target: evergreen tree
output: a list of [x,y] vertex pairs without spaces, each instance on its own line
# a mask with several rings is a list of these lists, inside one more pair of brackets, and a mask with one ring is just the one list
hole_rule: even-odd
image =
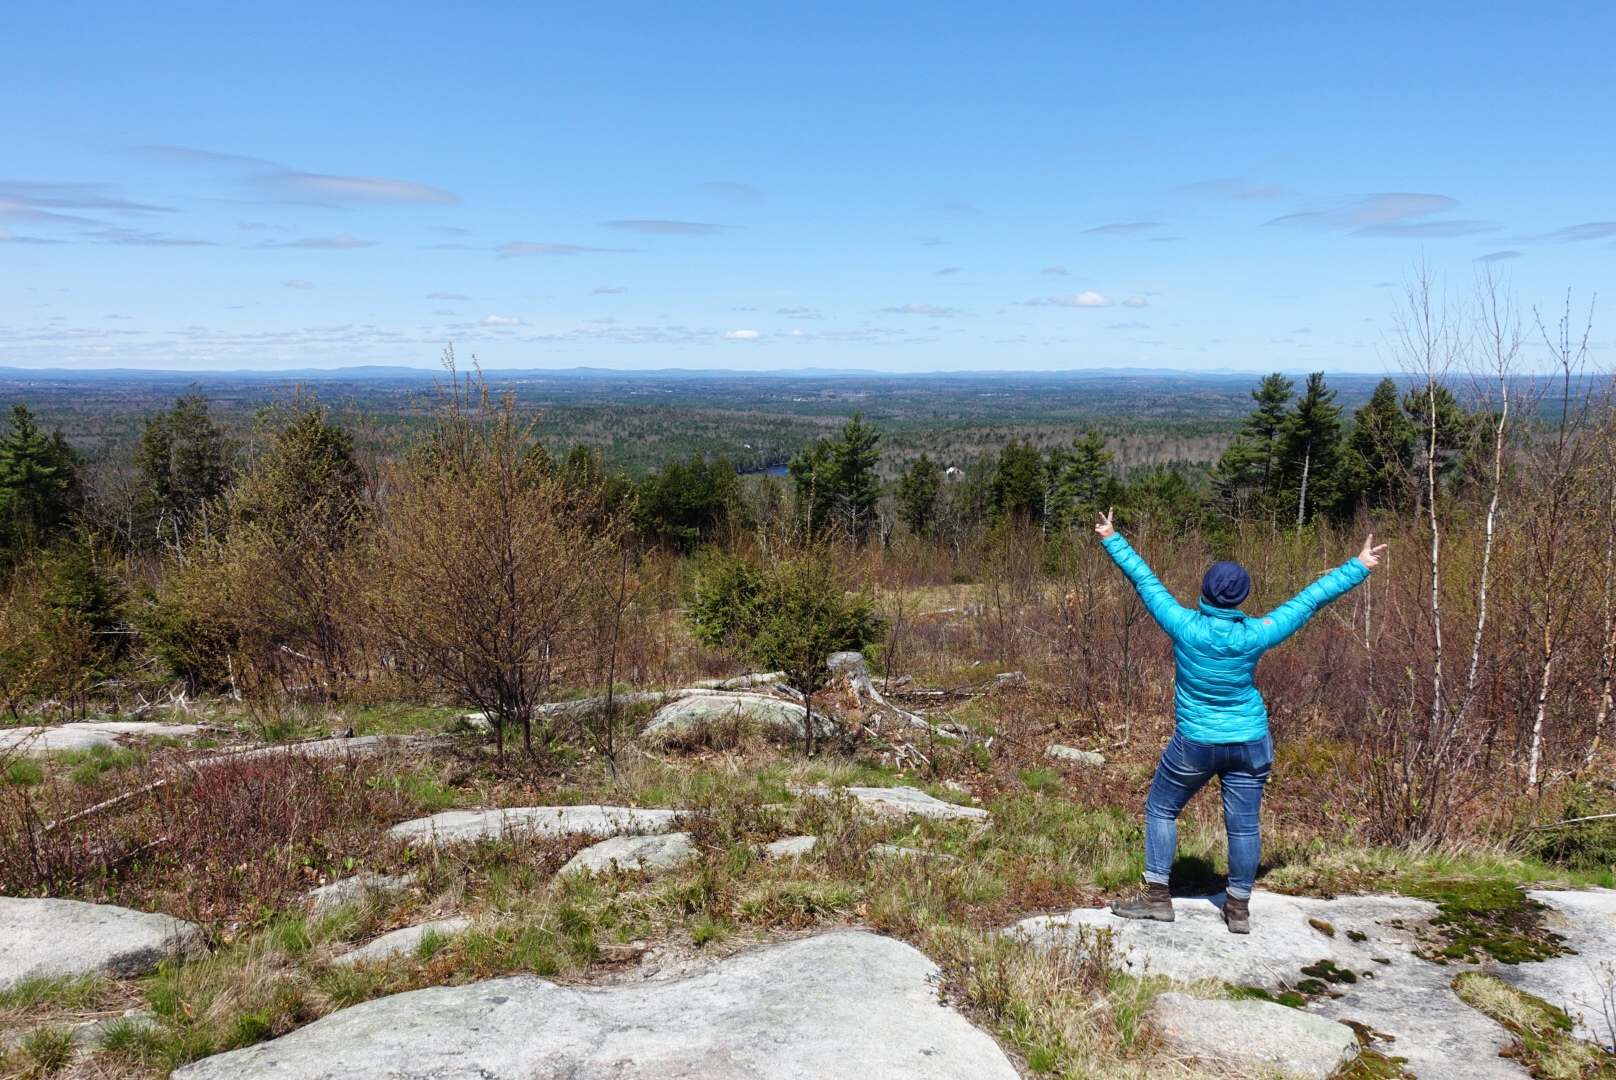
[[1391,508],[1397,504],[1404,492],[1405,480],[1413,461],[1415,437],[1414,428],[1400,407],[1395,382],[1386,377],[1377,386],[1369,402],[1355,412],[1343,464],[1342,514],[1350,513],[1360,503],[1373,508]]
[[207,396],[194,390],[177,398],[172,410],[160,411],[145,422],[135,460],[141,483],[140,501],[146,536],[154,542],[182,544],[204,523],[208,507],[227,491],[235,472],[238,444],[211,418]]
[[58,429],[48,437],[39,427],[34,415],[24,404],[14,405],[8,429],[0,439],[0,548],[0,559],[13,564],[60,532],[81,503],[82,489],[78,456]]
[[1222,500],[1229,509],[1236,512],[1262,511],[1276,492],[1281,454],[1280,442],[1286,419],[1288,406],[1294,395],[1294,383],[1278,372],[1264,377],[1251,395],[1257,406],[1244,422],[1240,431],[1219,460],[1216,483]]
[[1071,451],[1053,447],[1051,453],[1051,464],[1056,460],[1055,450],[1060,450],[1059,480],[1056,486],[1057,498],[1052,509],[1052,525],[1063,527],[1084,518],[1099,505],[1107,491],[1108,471],[1115,453],[1105,450],[1107,438],[1099,431],[1091,428],[1084,435],[1074,438]]
[[941,491],[943,476],[942,471],[925,452],[912,462],[902,474],[897,488],[896,497],[900,519],[917,535],[924,535],[929,532],[936,517],[938,497]]
[[1277,473],[1279,493],[1287,510],[1294,505],[1298,528],[1318,511],[1334,511],[1339,494],[1342,428],[1340,407],[1333,404],[1337,392],[1328,389],[1321,371],[1309,375],[1302,395],[1285,418],[1280,435]]
[[878,447],[879,433],[875,426],[864,422],[856,412],[835,440],[820,438],[790,459],[787,467],[801,508],[812,532],[817,535],[834,521],[856,542],[862,542],[874,526],[881,487],[877,471],[881,453]]
[[1044,457],[1029,440],[1018,441],[1012,438],[1001,450],[992,489],[992,504],[996,514],[1005,517],[1020,517],[1035,525],[1043,520],[1046,495]]
[[844,519],[848,534],[855,542],[862,542],[874,525],[881,486],[877,471],[881,453],[877,445],[880,437],[875,425],[863,423],[861,413],[855,413],[850,421],[843,427],[840,438],[831,448],[837,488],[837,508]]
[[636,532],[643,537],[687,551],[729,519],[740,498],[740,478],[727,458],[719,457],[710,465],[702,454],[695,454],[685,462],[673,461],[637,486],[633,519]]
[[338,545],[362,515],[365,481],[352,436],[339,425],[331,423],[322,407],[296,407],[272,437],[269,446],[240,486],[235,510],[241,521],[261,526],[275,539],[282,542],[295,536],[316,537],[326,545]]
[[1435,452],[1439,482],[1451,482],[1462,472],[1466,458],[1475,444],[1476,417],[1466,412],[1448,387],[1439,382],[1412,391],[1405,396],[1403,406],[1413,432],[1415,459],[1423,463],[1431,451],[1431,431],[1434,412],[1435,432]]

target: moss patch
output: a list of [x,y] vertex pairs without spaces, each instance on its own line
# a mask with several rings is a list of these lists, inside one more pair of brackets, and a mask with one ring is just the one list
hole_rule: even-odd
[[1487,960],[1508,964],[1542,960],[1565,954],[1564,938],[1543,926],[1544,906],[1526,897],[1518,887],[1508,881],[1493,879],[1473,880],[1429,879],[1402,887],[1405,893],[1438,903],[1440,911],[1429,924],[1441,939],[1437,947],[1419,953],[1432,961],[1478,963]]
[[1511,1033],[1516,1043],[1503,1055],[1513,1058],[1535,1077],[1545,1080],[1616,1080],[1616,1056],[1572,1036],[1573,1022],[1564,1011],[1534,996],[1510,987],[1495,977],[1470,971],[1456,978],[1452,987],[1462,1000],[1490,1017]]

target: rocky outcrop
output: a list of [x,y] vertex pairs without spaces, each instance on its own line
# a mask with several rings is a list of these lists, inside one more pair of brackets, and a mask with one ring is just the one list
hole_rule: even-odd
[[[739,724],[760,729],[784,739],[798,741],[804,738],[807,710],[801,705],[764,694],[712,691],[690,692],[664,705],[652,717],[642,733],[651,742],[665,742],[693,736],[704,729],[717,724]],[[815,738],[828,738],[836,734],[836,724],[829,715],[816,711],[813,719]]]
[[390,828],[390,834],[413,844],[467,842],[485,838],[498,839],[508,833],[524,833],[549,836],[585,835],[603,837],[629,833],[654,833],[668,830],[681,815],[681,811],[597,805],[579,805],[475,810],[453,810],[401,823]]
[[387,875],[371,872],[363,872],[352,877],[310,890],[306,895],[311,915],[316,918],[345,904],[358,903],[369,899],[391,897],[415,882],[415,874]]
[[459,933],[471,925],[471,920],[462,918],[433,921],[400,929],[380,936],[360,947],[335,958],[332,963],[337,966],[383,963],[396,957],[414,955],[429,937],[448,938]]
[[189,737],[200,730],[196,725],[138,721],[94,721],[56,725],[11,727],[0,729],[0,752],[17,751],[33,756],[41,756],[53,752],[90,749],[96,746],[114,746],[119,737]]
[[818,837],[811,835],[800,835],[778,839],[763,846],[764,857],[771,860],[782,859],[797,859],[809,854],[814,850],[818,842]]
[[562,876],[578,873],[610,873],[622,871],[635,872],[675,868],[695,858],[698,854],[687,833],[680,832],[661,835],[621,836],[610,838],[580,851],[557,872]]
[[1097,752],[1083,750],[1058,744],[1047,746],[1043,754],[1049,758],[1078,765],[1083,765],[1093,767],[1100,767],[1106,764],[1105,756]]
[[1240,1070],[1241,1075],[1277,1073],[1306,1080],[1325,1080],[1346,1062],[1356,1057],[1360,1048],[1356,1033],[1346,1025],[1263,1000],[1212,1000],[1171,992],[1160,995],[1145,1013],[1145,1023],[1175,1056],[1220,1064]]
[[166,915],[63,899],[0,897],[0,989],[27,978],[96,974],[127,978],[148,972],[166,957],[200,954],[205,948],[200,927]]
[[840,789],[818,787],[805,789],[800,793],[807,797],[829,797],[838,791],[854,799],[861,805],[878,814],[901,817],[918,816],[949,820],[991,820],[991,814],[985,809],[946,802],[913,787],[899,786],[884,788],[852,786]]
[[1609,1046],[1616,1035],[1611,1026],[1616,1023],[1616,890],[1594,889],[1583,891],[1531,891],[1526,895],[1550,908],[1548,924],[1565,938],[1571,953],[1539,962],[1495,966],[1490,971],[1509,984],[1563,1009],[1575,1021],[1577,1036]]
[[413,991],[347,1008],[279,1039],[198,1061],[174,1072],[176,1080],[322,1080],[384,1076],[399,1080],[490,1077],[612,1077],[616,1080],[667,1078],[834,1080],[1017,1080],[1017,1072],[993,1040],[938,1000],[939,971],[925,956],[902,942],[861,932],[840,932],[764,947],[733,956],[683,978],[595,987],[562,986],[531,975]]
[[1317,972],[1323,991],[1307,1003],[1306,1013],[1331,1021],[1352,1021],[1395,1039],[1375,1048],[1408,1059],[1408,1070],[1423,1080],[1525,1080],[1526,1071],[1498,1054],[1514,1041],[1502,1027],[1461,1001],[1449,985],[1463,967],[1431,963],[1411,954],[1412,929],[1438,912],[1435,905],[1422,900],[1385,896],[1343,897],[1331,900],[1284,896],[1258,890],[1251,899],[1251,935],[1228,934],[1221,917],[1221,897],[1175,898],[1176,922],[1123,921],[1102,907],[1024,920],[1009,931],[1039,945],[1071,941],[1094,928],[1110,929],[1118,963],[1133,972],[1159,974],[1188,982],[1208,980],[1275,991],[1300,987]]

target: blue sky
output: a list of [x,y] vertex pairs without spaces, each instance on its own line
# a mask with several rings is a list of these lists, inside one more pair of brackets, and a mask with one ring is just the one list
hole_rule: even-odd
[[1616,285],[1616,4],[1229,4],[629,4],[52,4],[15,0],[0,7],[0,365],[225,369],[434,363],[446,342],[490,367],[1044,369],[1104,367],[1380,370],[1400,284],[1422,257],[1458,293],[1491,256],[1523,303],[1557,313],[1569,287],[1581,306]]

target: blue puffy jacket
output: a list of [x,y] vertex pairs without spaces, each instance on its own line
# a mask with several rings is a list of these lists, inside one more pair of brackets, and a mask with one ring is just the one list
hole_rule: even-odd
[[1254,672],[1261,655],[1300,629],[1322,607],[1367,579],[1371,571],[1356,557],[1308,586],[1297,596],[1261,618],[1248,617],[1238,610],[1221,608],[1201,601],[1196,610],[1180,606],[1119,532],[1104,539],[1102,545],[1134,585],[1146,609],[1173,641],[1176,667],[1175,710],[1178,729],[1187,739],[1202,743],[1239,743],[1262,739],[1269,733],[1266,704],[1254,685]]

